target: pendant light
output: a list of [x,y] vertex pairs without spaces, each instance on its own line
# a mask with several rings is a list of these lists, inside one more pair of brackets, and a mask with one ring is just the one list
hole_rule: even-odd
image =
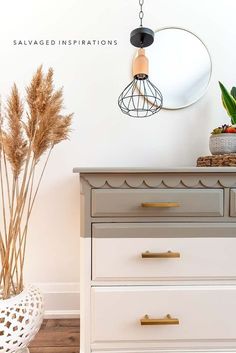
[[144,27],[142,23],[144,15],[143,8],[144,0],[139,0],[140,10],[139,14],[140,26],[132,31],[130,35],[130,41],[132,45],[139,48],[137,55],[133,62],[133,80],[124,90],[118,98],[118,105],[123,113],[136,118],[148,117],[158,112],[162,108],[163,100],[162,94],[156,86],[149,80],[148,65],[148,58],[146,57],[144,48],[150,46],[154,40],[154,33],[151,29]]

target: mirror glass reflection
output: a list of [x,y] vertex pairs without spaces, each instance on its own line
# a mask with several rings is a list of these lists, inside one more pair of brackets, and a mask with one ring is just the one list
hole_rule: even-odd
[[161,92],[163,96],[163,108],[170,109],[178,109],[183,108],[192,104],[199,100],[205,93],[208,87],[211,76],[212,66],[211,58],[208,50],[202,41],[194,34],[184,29],[183,28],[166,28],[156,31],[155,36],[155,41],[150,47],[146,48],[146,54],[149,59],[149,78]]

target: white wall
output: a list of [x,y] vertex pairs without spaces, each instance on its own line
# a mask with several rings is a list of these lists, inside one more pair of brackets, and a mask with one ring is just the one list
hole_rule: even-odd
[[[213,63],[213,75],[209,91],[201,101],[187,109],[176,111],[161,111],[157,117],[137,120],[123,116],[117,106],[117,97],[126,84],[130,81],[130,65],[134,50],[129,43],[129,31],[137,26],[138,0],[20,0],[8,0],[1,3],[0,20],[1,61],[0,70],[0,94],[5,98],[13,81],[23,90],[36,68],[43,62],[45,68],[51,66],[55,69],[56,83],[64,86],[66,109],[75,112],[71,141],[63,143],[55,150],[47,170],[34,212],[31,225],[26,268],[26,279],[31,282],[41,282],[44,289],[51,285],[49,291],[74,291],[79,281],[79,188],[78,181],[72,171],[73,166],[144,166],[149,167],[194,165],[197,157],[208,153],[208,134],[213,127],[228,121],[220,102],[220,96],[217,82],[219,79],[229,86],[236,84],[236,52],[235,48],[236,38],[235,20],[236,0],[145,0],[145,25],[155,29],[165,26],[180,26],[195,32],[207,45],[212,55]],[[118,39],[118,45],[111,47],[16,47],[11,44],[13,39]]]

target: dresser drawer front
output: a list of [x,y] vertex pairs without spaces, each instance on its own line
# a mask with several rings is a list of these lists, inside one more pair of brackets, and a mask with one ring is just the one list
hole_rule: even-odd
[[[214,287],[206,286],[196,287],[185,286],[163,287],[130,287],[92,288],[92,342],[98,342],[121,341],[144,341],[191,340],[225,340],[236,339],[235,325],[234,319],[236,315],[236,287],[232,286]],[[163,319],[167,314],[179,320],[179,324],[167,325],[150,325],[141,326],[140,319],[147,315],[152,319]]]
[[197,217],[206,216],[217,216],[215,217],[223,216],[223,190],[219,189],[134,189],[92,189],[92,208],[91,212],[93,217],[108,217],[151,216],[161,217],[176,216],[199,216]]
[[236,189],[231,189],[230,192],[230,216],[235,217],[236,217]]
[[236,280],[236,262],[235,258],[236,240],[236,225],[212,224],[156,224],[134,223],[106,224],[93,224],[92,256],[92,276],[93,280],[101,280],[105,281],[118,280],[147,280],[206,279],[231,279]]

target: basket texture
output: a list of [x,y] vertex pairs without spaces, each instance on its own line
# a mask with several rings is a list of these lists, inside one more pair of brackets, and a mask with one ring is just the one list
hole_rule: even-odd
[[236,153],[231,153],[229,154],[215,155],[207,156],[203,156],[198,158],[197,161],[197,167],[236,167]]
[[27,350],[24,350],[29,344],[39,330],[42,323],[44,311],[44,304],[42,295],[38,288],[31,285],[18,295],[5,300],[0,300],[0,353],[9,353],[24,352]]

